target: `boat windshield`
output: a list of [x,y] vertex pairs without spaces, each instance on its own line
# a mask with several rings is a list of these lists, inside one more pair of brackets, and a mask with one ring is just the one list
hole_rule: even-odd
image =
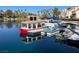
[[29,28],[31,28],[31,24],[29,24]]
[[37,25],[33,24],[33,28],[36,28],[36,26]]
[[41,24],[38,24],[38,27],[41,27]]
[[27,27],[27,24],[22,24],[21,27]]

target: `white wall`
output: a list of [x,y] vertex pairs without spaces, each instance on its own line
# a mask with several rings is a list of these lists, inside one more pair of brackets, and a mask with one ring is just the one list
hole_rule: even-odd
[[76,18],[79,19],[79,11],[76,11]]

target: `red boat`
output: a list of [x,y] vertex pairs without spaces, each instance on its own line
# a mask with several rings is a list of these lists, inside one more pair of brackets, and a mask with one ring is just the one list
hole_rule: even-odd
[[43,32],[43,22],[35,16],[33,16],[29,18],[30,19],[22,22],[21,23],[21,30],[20,28],[21,32],[22,33],[27,33],[27,35],[36,35],[41,33],[42,30]]

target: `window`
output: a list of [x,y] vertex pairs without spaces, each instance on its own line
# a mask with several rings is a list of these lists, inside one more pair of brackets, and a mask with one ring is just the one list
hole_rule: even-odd
[[46,25],[44,24],[43,22],[42,26]]
[[22,27],[27,27],[27,24],[22,24]]
[[29,42],[31,42],[31,38],[27,38],[29,39]]
[[31,24],[29,24],[29,28],[31,28]]
[[38,24],[38,27],[41,27],[41,24]]
[[36,20],[36,17],[34,17],[34,20]]
[[68,18],[68,16],[65,17]]
[[33,24],[33,28],[36,28],[36,26],[37,25]]
[[30,20],[33,20],[33,17],[30,17]]
[[39,41],[41,38],[41,36],[39,36],[38,39]]
[[36,39],[37,38],[33,38],[34,42]]

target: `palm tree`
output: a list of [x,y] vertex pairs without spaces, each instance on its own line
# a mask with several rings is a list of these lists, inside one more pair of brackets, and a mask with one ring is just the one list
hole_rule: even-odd
[[41,18],[48,18],[50,14],[49,11],[50,10],[44,9],[42,10],[41,10],[39,14],[41,14]]
[[59,12],[58,8],[55,7],[53,10],[53,16],[59,16],[60,14],[60,10]]
[[38,16],[42,15],[41,14],[40,10],[38,10],[37,13]]

